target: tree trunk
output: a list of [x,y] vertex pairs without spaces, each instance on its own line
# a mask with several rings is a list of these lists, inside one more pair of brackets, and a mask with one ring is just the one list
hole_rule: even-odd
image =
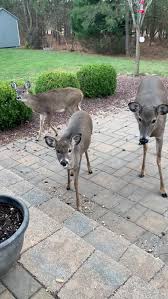
[[126,56],[129,56],[130,53],[129,48],[129,41],[130,43],[129,38],[129,13],[128,9],[126,9],[125,20],[125,50]]
[[139,75],[139,71],[140,55],[140,41],[139,43],[140,35],[140,29],[138,25],[136,28],[136,50],[135,65],[135,76],[138,76]]

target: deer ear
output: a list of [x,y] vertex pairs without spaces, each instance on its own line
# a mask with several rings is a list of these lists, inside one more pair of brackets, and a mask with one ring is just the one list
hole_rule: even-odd
[[56,146],[56,139],[52,137],[48,136],[46,136],[44,137],[46,144],[50,147],[55,148]]
[[72,142],[74,145],[78,145],[80,143],[82,134],[80,133],[72,137]]
[[130,111],[135,112],[140,112],[142,110],[142,106],[138,103],[136,102],[131,102],[128,104],[128,108],[129,106]]
[[168,113],[168,105],[166,104],[162,104],[160,105],[155,108],[157,113],[158,114],[163,115]]
[[26,81],[24,85],[25,88],[28,89],[32,86],[31,85],[30,81]]
[[17,88],[17,84],[15,82],[11,82],[11,86],[14,90],[15,89]]

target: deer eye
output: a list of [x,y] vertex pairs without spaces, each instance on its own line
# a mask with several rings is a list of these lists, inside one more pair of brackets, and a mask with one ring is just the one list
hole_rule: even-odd
[[141,123],[142,120],[139,116],[139,120]]
[[70,149],[67,151],[70,153],[73,151]]
[[156,120],[157,119],[152,120],[152,124],[153,124],[157,121]]

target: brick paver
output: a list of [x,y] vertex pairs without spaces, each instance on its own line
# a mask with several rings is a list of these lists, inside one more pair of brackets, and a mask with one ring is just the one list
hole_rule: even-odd
[[19,265],[13,267],[2,279],[3,282],[8,289],[15,295],[17,299],[29,299],[30,296],[39,289],[41,288],[41,285],[24,269]]
[[[49,290],[54,292],[57,290],[59,290],[63,283],[65,283],[78,268],[89,256],[93,252],[94,248],[90,245],[89,245],[84,241],[67,229],[63,228],[35,246],[23,254],[21,258],[21,262],[32,274],[36,276],[38,280],[44,284]],[[62,283],[59,283],[61,279]]]
[[0,299],[15,299],[15,297],[11,294],[13,293],[11,293],[7,290],[5,291],[1,294],[0,295]]
[[151,255],[150,254],[143,251],[136,246],[135,245],[131,245],[123,255],[120,260],[121,263],[126,267],[130,269],[134,275],[136,275],[146,281],[149,281],[163,266],[164,265],[162,261],[161,260],[157,260]]
[[75,274],[69,282],[62,289],[59,294],[61,298],[68,299],[72,297],[73,299],[84,298],[92,298],[97,299],[95,298],[103,299],[108,297],[129,278],[130,272],[124,267],[115,262],[113,262],[106,256],[100,252],[94,252],[91,256]]
[[[30,281],[31,298],[55,298],[60,295],[60,299],[69,298],[105,298],[112,295],[112,298],[132,299],[167,298],[168,272],[161,260],[168,265],[168,199],[160,197],[159,190],[159,176],[156,163],[155,146],[154,140],[150,142],[147,158],[146,169],[146,176],[140,180],[138,176],[142,161],[142,148],[138,144],[138,127],[133,115],[124,110],[116,116],[109,115],[94,117],[94,133],[89,153],[93,174],[87,175],[86,159],[83,159],[79,181],[79,188],[82,206],[82,211],[86,216],[75,211],[76,205],[73,183],[71,191],[66,191],[67,173],[58,162],[54,151],[48,148],[42,139],[39,143],[32,139],[18,140],[13,143],[0,147],[0,185],[1,193],[21,197],[30,209],[30,224],[25,236],[24,246],[22,251],[21,264],[16,267],[14,273],[8,273],[4,286],[0,284],[0,299],[24,298],[24,290],[15,290],[14,281],[20,278],[26,290]],[[167,140],[168,132],[166,125],[166,132],[164,140],[162,165],[165,182],[168,188],[168,176],[167,172],[168,162],[168,144]],[[162,296],[155,287],[163,291]],[[48,287],[52,293],[45,292]],[[93,288],[88,291],[93,281]],[[136,278],[135,274],[144,279]],[[79,292],[76,291],[80,282]],[[150,285],[145,282],[150,280]],[[138,247],[130,244],[135,243]],[[97,250],[103,252],[98,254]],[[74,291],[73,296],[69,295]],[[125,266],[129,268],[129,273]]]
[[130,245],[130,242],[129,242],[125,239],[110,231],[104,227],[100,226],[101,227],[98,227],[93,231],[84,237],[84,239],[92,245],[98,250],[102,251],[113,259],[117,261],[120,258]]
[[127,281],[125,285],[121,287],[117,293],[113,296],[109,298],[111,299],[166,299],[166,297],[161,297],[158,290],[153,288],[145,283],[144,281],[137,277],[133,278],[131,278]]

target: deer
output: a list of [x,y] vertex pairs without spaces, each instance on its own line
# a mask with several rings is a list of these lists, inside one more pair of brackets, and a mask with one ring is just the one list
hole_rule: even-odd
[[160,179],[160,192],[163,197],[167,197],[167,192],[166,192],[162,173],[161,162],[161,155],[162,151],[163,139],[165,127],[168,110],[168,99],[167,92],[160,78],[154,76],[152,77],[147,77],[142,80],[138,88],[137,94],[135,98],[135,101],[131,101],[128,105],[131,112],[133,112],[138,123],[140,134],[139,144],[143,146],[143,158],[141,170],[139,177],[144,177],[145,173],[145,165],[149,139],[151,137],[155,137],[156,141],[156,156],[157,156],[156,160],[158,168]]
[[76,112],[70,117],[68,125],[59,139],[51,136],[45,136],[45,141],[48,146],[55,149],[58,161],[62,165],[64,169],[67,169],[68,181],[66,189],[70,191],[70,187],[71,179],[70,181],[71,171],[73,171],[75,192],[76,192],[76,202],[77,210],[81,211],[80,203],[78,183],[79,174],[80,170],[81,162],[83,154],[85,153],[86,160],[87,162],[88,174],[92,174],[88,153],[88,149],[90,145],[93,128],[92,120],[90,116],[87,112],[81,110]]
[[45,119],[50,129],[51,128],[54,131],[55,135],[58,135],[56,128],[52,125],[52,120],[56,112],[68,112],[72,114],[77,111],[81,110],[81,103],[83,99],[83,94],[81,90],[77,88],[73,88],[71,87],[54,89],[47,92],[39,93],[35,95],[32,94],[28,91],[31,87],[31,83],[28,81],[22,86],[18,88],[15,82],[11,82],[11,87],[15,89],[16,93],[16,97],[18,101],[22,101],[25,105],[31,108],[36,113],[40,114],[40,126],[37,142],[40,138],[44,127]]

